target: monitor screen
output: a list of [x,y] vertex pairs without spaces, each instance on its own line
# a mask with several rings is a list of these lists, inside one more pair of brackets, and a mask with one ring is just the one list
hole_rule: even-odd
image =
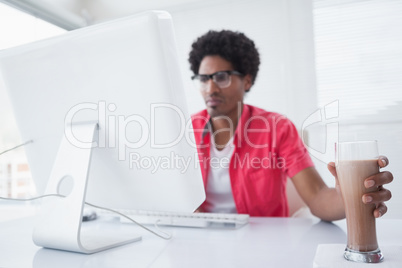
[[[108,208],[190,212],[195,210],[205,199],[205,195],[191,121],[186,108],[186,102],[178,60],[171,16],[163,11],[154,11],[128,17],[76,30],[57,37],[14,48],[0,51],[0,65],[1,75],[9,94],[23,141],[33,140],[25,148],[38,194],[44,193],[51,174],[61,167],[65,170],[75,170],[77,158],[66,151],[61,144],[64,139],[70,147],[86,150],[90,148],[88,179],[85,201]],[[80,131],[80,126],[95,124],[97,128],[90,137]]]

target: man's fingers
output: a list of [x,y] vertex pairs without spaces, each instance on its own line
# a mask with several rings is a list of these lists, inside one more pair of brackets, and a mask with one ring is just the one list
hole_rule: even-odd
[[385,156],[380,156],[379,155],[378,164],[380,167],[381,168],[386,167],[389,163],[389,161],[387,157]]
[[331,163],[328,163],[327,167],[331,174],[337,179],[337,175],[336,171],[335,164],[334,162],[329,162]]
[[364,184],[366,188],[378,187],[389,183],[393,181],[393,177],[392,173],[388,171],[384,171],[369,177],[366,180],[365,178]]
[[377,207],[374,211],[373,213],[375,218],[378,218],[384,215],[387,211],[387,206],[382,202],[380,203],[379,203]]
[[370,193],[362,195],[362,201],[367,204],[374,203],[378,203],[378,204],[382,203],[391,199],[392,195],[390,191],[386,189],[382,188],[381,189],[375,192]]

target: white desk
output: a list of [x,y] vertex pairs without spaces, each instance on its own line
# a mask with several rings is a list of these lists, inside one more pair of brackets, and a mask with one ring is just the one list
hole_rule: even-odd
[[[60,268],[85,267],[208,267],[312,267],[317,245],[323,243],[346,243],[345,221],[340,221],[335,224],[308,219],[294,218],[251,218],[249,224],[239,229],[234,230],[182,228],[162,228],[173,233],[173,238],[168,242],[136,227],[143,236],[142,241],[110,250],[90,255],[80,254],[40,248],[34,245],[31,238],[33,217],[0,222],[0,267],[56,267]],[[379,219],[377,230],[380,245],[402,245],[402,220],[393,220]]]

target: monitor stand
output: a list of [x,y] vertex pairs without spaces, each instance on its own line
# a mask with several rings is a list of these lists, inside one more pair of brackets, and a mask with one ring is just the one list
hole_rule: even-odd
[[[62,141],[52,170],[45,194],[52,194],[59,193],[61,184],[66,181],[72,181],[73,185],[71,192],[65,197],[48,197],[43,199],[41,210],[36,221],[33,232],[33,240],[36,245],[49,248],[84,253],[93,253],[119,246],[140,240],[141,237],[130,232],[126,229],[117,227],[113,228],[86,228],[82,223],[82,216],[88,179],[92,147],[91,145],[98,130],[98,126],[97,122],[92,122],[88,123],[77,123],[73,124],[74,134],[82,140],[90,141],[84,149],[71,143],[65,135],[63,135]],[[66,133],[71,133],[72,128],[71,124],[66,126]],[[118,233],[122,231],[125,233]]]

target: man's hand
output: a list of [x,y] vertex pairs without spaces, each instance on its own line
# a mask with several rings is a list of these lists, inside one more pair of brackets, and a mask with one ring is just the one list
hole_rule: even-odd
[[[364,184],[367,189],[377,188],[379,190],[374,192],[362,195],[362,200],[365,204],[369,204],[373,203],[376,204],[376,208],[373,213],[375,218],[379,218],[387,212],[387,206],[383,203],[389,200],[392,196],[391,192],[383,187],[383,185],[392,182],[393,178],[392,173],[388,171],[384,171],[376,174],[365,179]],[[340,193],[340,189],[335,166],[335,162],[331,162],[327,165],[329,170],[336,180],[336,188],[339,194]],[[378,160],[378,164],[380,168],[386,167],[389,163],[388,158],[384,156],[380,156]]]

